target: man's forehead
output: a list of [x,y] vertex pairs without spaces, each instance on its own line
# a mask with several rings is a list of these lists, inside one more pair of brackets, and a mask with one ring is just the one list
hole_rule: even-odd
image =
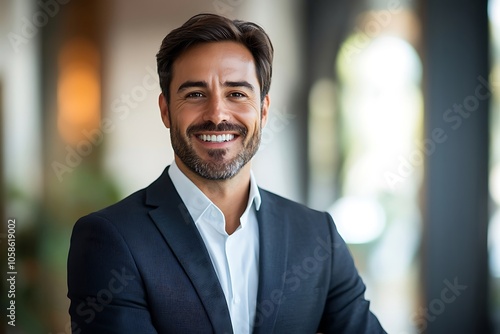
[[205,60],[213,60],[215,61],[230,57],[234,57],[242,61],[252,62],[255,66],[255,60],[249,49],[243,44],[233,41],[218,41],[216,42],[206,42],[194,44],[181,52],[176,58],[173,63],[174,66],[186,60],[201,62]]
[[212,76],[218,76],[221,83],[229,81],[239,82],[240,81],[258,81],[254,59],[250,52],[244,45],[234,42],[212,42],[197,44],[184,51],[174,62],[172,68],[172,79],[176,81],[188,81],[197,82],[206,81]]

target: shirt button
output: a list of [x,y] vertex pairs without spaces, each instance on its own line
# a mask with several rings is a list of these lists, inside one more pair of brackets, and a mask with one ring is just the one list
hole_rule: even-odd
[[238,304],[240,304],[240,300],[241,301],[239,297],[235,297],[233,300],[233,303]]
[[213,218],[217,218],[218,214],[216,210],[214,209],[212,209],[211,216]]

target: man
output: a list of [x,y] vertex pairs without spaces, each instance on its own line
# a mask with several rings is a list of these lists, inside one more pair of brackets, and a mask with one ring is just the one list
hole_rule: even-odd
[[175,160],[154,183],[114,205],[80,219],[74,227],[68,263],[68,295],[71,300],[70,311],[73,333],[384,333],[364,296],[365,287],[355,268],[348,250],[329,215],[312,210],[259,188],[251,171],[251,160],[259,147],[261,132],[267,121],[270,99],[268,94],[271,82],[273,47],[266,33],[257,25],[209,14],[202,14],[193,17],[165,38],[157,55],[158,69],[162,93],[159,98],[162,121],[170,131]]

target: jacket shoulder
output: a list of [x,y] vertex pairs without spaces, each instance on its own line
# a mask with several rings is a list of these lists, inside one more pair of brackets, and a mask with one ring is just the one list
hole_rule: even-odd
[[336,231],[336,228],[332,218],[329,213],[310,208],[305,205],[283,197],[274,193],[261,189],[262,204],[260,210],[268,213],[268,217],[277,225],[284,229],[288,229],[292,233],[301,237],[323,235],[330,235]]
[[319,216],[330,215],[323,211],[316,210],[309,207],[305,205],[287,198],[283,197],[279,195],[264,189],[260,188],[260,192],[262,197],[262,203],[265,203],[267,201],[272,205],[282,210],[292,210],[290,211],[308,215]]
[[147,188],[144,188],[133,193],[115,203],[96,212],[96,213],[100,213],[108,215],[110,214],[112,215],[122,213],[128,213],[136,210],[140,207],[145,207],[146,191]]

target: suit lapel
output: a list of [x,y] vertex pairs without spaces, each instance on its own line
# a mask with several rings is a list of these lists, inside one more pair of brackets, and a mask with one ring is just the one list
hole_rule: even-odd
[[146,204],[157,207],[149,212],[159,230],[172,250],[194,286],[212,323],[213,328],[215,333],[232,333],[232,327],[229,313],[224,295],[205,245],[187,209],[177,193],[167,172],[168,167],[159,179],[154,182],[147,190]]
[[278,211],[273,199],[267,192],[260,190],[262,201],[260,209],[257,213],[259,228],[259,242],[260,252],[259,259],[259,286],[257,300],[257,308],[254,329],[254,333],[273,333],[275,325],[280,303],[279,297],[283,291],[284,287],[284,277],[286,268],[288,249],[288,235],[287,212]]

